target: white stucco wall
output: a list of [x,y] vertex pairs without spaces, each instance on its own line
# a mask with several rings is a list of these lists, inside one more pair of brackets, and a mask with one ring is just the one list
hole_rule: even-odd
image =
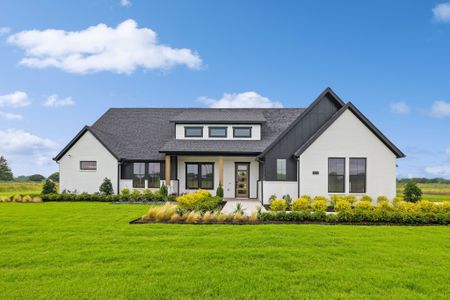
[[[250,189],[249,194],[250,198],[257,198],[257,181],[259,177],[258,163],[255,159],[255,157],[230,157],[224,156],[224,181],[223,185],[225,198],[235,198],[235,162],[246,162],[250,163]],[[178,173],[180,193],[189,192],[193,192],[196,190],[186,190],[185,171],[185,162],[214,162],[214,190],[209,190],[214,196],[219,183],[219,160],[218,156],[178,156]]]
[[[261,124],[232,124],[228,125],[218,124],[176,124],[176,139],[181,139],[200,140],[204,139],[221,140],[261,140]],[[233,127],[251,127],[251,133],[252,133],[250,138],[241,138],[233,137]],[[223,138],[209,137],[209,131],[208,127],[227,127],[227,137]],[[203,127],[203,137],[185,137],[185,127]]]
[[[118,163],[114,156],[88,131],[63,155],[59,162],[60,176],[60,191],[65,190],[80,193],[94,193],[99,191],[99,187],[105,177],[111,180],[114,191],[115,193],[117,189],[118,171]],[[84,171],[80,170],[80,161],[97,161],[97,171]]]
[[[396,155],[362,123],[351,111],[347,110],[299,157],[300,167],[300,195],[306,194],[312,196],[322,195],[323,196],[331,196],[328,192],[328,157],[341,157],[346,158],[346,178],[345,185],[346,193],[349,193],[349,158],[356,158],[363,157],[367,158],[366,167],[366,194],[374,198],[384,195],[392,199],[396,194]],[[313,175],[312,171],[319,171],[319,175]]]
[[274,194],[277,198],[281,198],[285,195],[289,195],[294,201],[298,195],[298,181],[262,181],[263,189],[263,204],[270,204],[269,199]]

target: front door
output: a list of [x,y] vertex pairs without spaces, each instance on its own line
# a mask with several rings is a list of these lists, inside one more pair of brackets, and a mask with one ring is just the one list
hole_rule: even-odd
[[236,180],[235,195],[236,198],[249,198],[249,192],[250,164],[248,163],[236,163],[235,166],[235,176]]

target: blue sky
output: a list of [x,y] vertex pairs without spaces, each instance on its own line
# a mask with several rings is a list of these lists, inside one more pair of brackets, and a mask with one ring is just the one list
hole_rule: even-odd
[[189,107],[250,105],[265,106],[305,107],[325,88],[330,85],[344,101],[352,101],[380,130],[409,156],[399,161],[398,177],[418,176],[450,178],[450,2],[440,1],[160,1],[115,0],[77,1],[15,1],[0,2],[0,153],[7,157],[15,175],[38,173],[48,174],[58,169],[51,159],[84,125],[91,124],[110,107]]

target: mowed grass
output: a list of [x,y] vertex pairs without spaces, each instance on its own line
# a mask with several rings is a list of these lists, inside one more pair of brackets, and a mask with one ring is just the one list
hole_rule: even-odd
[[39,182],[0,182],[0,196],[11,196],[15,194],[40,194],[42,190],[42,187],[43,183]]
[[409,227],[405,226],[285,225],[179,225],[157,224],[131,225],[127,223],[147,211],[148,205],[116,205],[105,203],[50,203],[36,204],[2,203],[0,207],[0,299],[370,299],[448,299],[450,292],[450,227],[440,226]]

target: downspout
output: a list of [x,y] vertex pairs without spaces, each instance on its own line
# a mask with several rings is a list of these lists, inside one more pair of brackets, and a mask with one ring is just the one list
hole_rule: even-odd
[[300,193],[301,195],[300,190],[300,160],[298,156],[297,159],[297,174],[298,190],[298,197],[296,198],[300,198]]
[[118,162],[118,172],[117,176],[118,174],[117,181],[117,195],[121,194],[120,193],[120,185],[121,169],[121,164],[122,164],[120,160]]

